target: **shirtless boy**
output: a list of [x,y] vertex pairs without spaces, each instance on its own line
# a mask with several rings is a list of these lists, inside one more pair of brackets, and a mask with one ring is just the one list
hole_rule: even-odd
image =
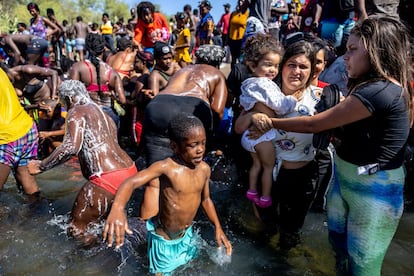
[[81,189],[78,194],[71,213],[69,233],[86,244],[95,242],[95,236],[86,232],[89,227],[105,218],[109,211],[116,192],[123,180],[137,172],[134,162],[125,151],[120,148],[117,138],[117,129],[113,121],[90,97],[83,83],[76,80],[65,80],[59,88],[59,97],[65,103],[65,107],[68,111],[66,118],[66,130],[63,143],[53,151],[49,157],[43,160],[36,160],[29,163],[28,167],[30,174],[37,174],[50,169],[68,160],[74,155],[78,156],[83,176],[88,180]]
[[[212,66],[205,64],[189,65],[178,71],[170,80],[167,87],[163,90],[154,98],[150,101],[145,110],[143,122],[142,139],[141,143],[146,156],[146,160],[149,165],[172,155],[172,152],[169,146],[170,141],[167,135],[168,126],[172,118],[182,112],[190,113],[198,117],[203,123],[209,137],[213,130],[213,121],[217,126],[223,116],[227,95],[226,80],[224,74],[218,69]],[[158,187],[157,180],[153,180],[145,189],[145,195],[141,210],[141,216],[145,219],[156,214],[158,209]]]
[[209,220],[214,224],[216,232],[216,240],[218,247],[225,246],[227,255],[231,255],[232,247],[222,229],[209,191],[210,167],[203,160],[206,142],[206,134],[202,122],[193,115],[181,114],[172,120],[168,129],[171,142],[171,147],[174,152],[173,156],[154,163],[150,167],[127,179],[120,187],[116,195],[113,206],[104,227],[103,237],[111,247],[115,236],[117,249],[123,245],[125,233],[133,234],[129,228],[125,211],[126,205],[134,190],[139,187],[156,178],[160,178],[159,214],[146,222],[148,232],[147,236],[148,242],[148,252],[150,273],[168,273],[188,262],[196,256],[197,250],[194,240],[192,225],[198,209],[201,204]]
[[156,96],[158,93],[166,87],[170,79],[177,71],[182,68],[173,60],[173,56],[172,49],[167,43],[161,42],[156,42],[154,46],[154,53],[155,65],[150,75],[149,80],[149,87],[152,93],[152,97]]

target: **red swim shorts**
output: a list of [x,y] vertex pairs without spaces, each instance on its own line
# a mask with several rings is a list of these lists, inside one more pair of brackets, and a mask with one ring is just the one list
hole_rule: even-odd
[[129,177],[137,173],[138,171],[134,163],[131,167],[123,169],[102,173],[100,176],[96,175],[91,176],[89,179],[90,182],[106,190],[112,194],[115,195],[117,190],[122,182]]

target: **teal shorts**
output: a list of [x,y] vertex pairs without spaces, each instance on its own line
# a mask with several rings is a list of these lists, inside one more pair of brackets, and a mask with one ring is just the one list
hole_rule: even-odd
[[155,232],[155,227],[151,218],[146,223],[147,231],[149,268],[151,274],[160,273],[170,273],[180,266],[186,264],[197,256],[198,250],[195,242],[196,238],[193,231],[193,227],[191,226],[186,230],[184,235],[181,238],[172,240],[167,240]]

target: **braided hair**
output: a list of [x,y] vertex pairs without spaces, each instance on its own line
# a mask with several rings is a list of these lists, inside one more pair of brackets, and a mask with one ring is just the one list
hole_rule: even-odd
[[99,56],[103,53],[105,45],[105,41],[103,37],[99,34],[92,33],[88,33],[85,40],[85,46],[86,50],[89,54],[89,59],[94,66],[95,66],[97,78],[98,92],[98,94],[101,94],[100,75],[100,60]]

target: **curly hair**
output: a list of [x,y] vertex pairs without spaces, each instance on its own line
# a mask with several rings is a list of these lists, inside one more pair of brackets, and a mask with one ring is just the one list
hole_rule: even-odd
[[85,85],[81,82],[77,80],[65,80],[60,84],[59,89],[59,95],[60,99],[67,103],[69,102],[70,98],[74,104],[80,104],[93,103],[87,90],[86,89]]
[[283,57],[283,48],[280,44],[278,40],[267,34],[258,33],[254,35],[247,38],[243,51],[244,55],[244,59],[246,62],[250,62],[254,64],[258,64],[258,63],[264,56],[270,52],[276,53]]
[[101,93],[100,80],[100,59],[97,57],[102,54],[105,48],[105,41],[103,37],[99,34],[92,33],[88,33],[85,40],[85,48],[86,50],[89,54],[89,60],[91,61],[95,68],[97,77],[98,91],[99,95]]
[[195,128],[202,128],[204,131],[204,126],[200,119],[194,115],[185,113],[181,113],[174,117],[171,121],[168,128],[169,139],[177,143],[184,141],[188,136],[191,130]]

